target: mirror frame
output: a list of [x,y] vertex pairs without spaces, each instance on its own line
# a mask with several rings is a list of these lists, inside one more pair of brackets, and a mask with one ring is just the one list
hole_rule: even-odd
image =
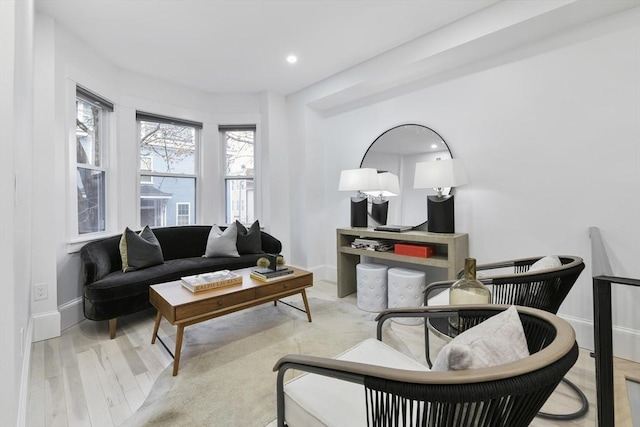
[[[391,127],[383,132],[369,145],[362,158],[360,164],[360,168],[365,167],[372,167],[381,172],[387,170],[370,164],[365,165],[367,155],[371,153],[374,148],[375,144],[390,133],[401,128],[412,127],[418,127],[429,132],[443,144],[450,158],[453,158],[450,147],[441,135],[430,127],[416,123],[405,123]],[[408,225],[418,230],[426,230],[427,212],[427,204],[426,202],[427,196],[436,194],[436,192],[430,189],[419,190],[424,201],[424,207],[422,207],[424,214],[422,222],[415,224],[396,224],[399,225]],[[401,191],[404,193],[408,191],[413,191],[413,175],[414,170],[411,171],[411,183],[404,182],[405,185],[402,185],[403,181],[401,179]],[[398,153],[407,155],[416,154],[414,155],[426,154],[430,152],[440,152],[445,150],[432,151],[427,145],[423,151],[411,151],[404,153]],[[402,199],[403,193],[397,198],[390,198],[390,204]],[[446,188],[443,192],[444,195],[450,194],[451,188]],[[377,224],[369,213],[369,217],[377,226]],[[424,141],[425,145],[430,141]]]

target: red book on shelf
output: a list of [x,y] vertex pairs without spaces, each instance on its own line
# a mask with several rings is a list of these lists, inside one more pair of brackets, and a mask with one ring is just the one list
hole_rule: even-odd
[[409,256],[428,258],[435,254],[435,247],[428,245],[409,244],[399,243],[395,243],[395,254]]

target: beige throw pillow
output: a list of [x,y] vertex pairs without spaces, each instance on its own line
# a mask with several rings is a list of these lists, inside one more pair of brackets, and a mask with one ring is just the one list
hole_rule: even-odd
[[524,331],[516,307],[512,305],[510,308],[484,321],[478,325],[463,332],[441,349],[432,367],[432,371],[441,371],[475,369],[490,367],[516,361],[529,356],[528,348]]

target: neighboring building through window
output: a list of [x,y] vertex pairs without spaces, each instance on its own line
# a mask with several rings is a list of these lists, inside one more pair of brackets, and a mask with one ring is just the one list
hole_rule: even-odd
[[140,169],[141,175],[140,182],[144,184],[153,184],[153,177],[150,175],[144,175],[145,173],[149,173],[153,171],[153,156],[140,156]]
[[196,205],[196,183],[197,177],[196,160],[199,134],[203,124],[146,113],[138,112],[137,117],[139,131],[140,183],[140,225],[159,226],[195,224],[195,215],[191,207]]
[[106,156],[108,140],[108,123],[110,114],[114,109],[114,104],[84,88],[77,86],[76,91],[76,175],[77,195],[76,199],[77,207],[77,233],[81,235],[86,234],[106,231],[107,224],[106,211],[107,160]]
[[255,162],[255,139],[256,127],[252,125],[239,126],[220,126],[219,130],[223,144],[225,164],[225,219],[227,223],[232,223],[237,220],[247,224],[252,223],[255,219],[255,184],[254,180]]
[[178,202],[176,205],[176,225],[186,225],[190,224],[190,203]]

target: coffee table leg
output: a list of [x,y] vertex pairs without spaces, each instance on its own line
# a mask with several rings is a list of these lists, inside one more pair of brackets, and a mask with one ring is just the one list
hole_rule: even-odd
[[162,316],[160,312],[161,311],[158,311],[156,317],[155,326],[154,324],[154,329],[152,337],[151,344],[155,344],[156,339],[160,324]]
[[173,376],[176,376],[178,372],[182,342],[183,336],[184,326],[178,324],[177,328],[176,343],[174,360],[173,365]]
[[312,322],[310,311],[306,294],[306,293],[304,288],[301,292],[305,308],[306,314],[307,314],[308,322]]

